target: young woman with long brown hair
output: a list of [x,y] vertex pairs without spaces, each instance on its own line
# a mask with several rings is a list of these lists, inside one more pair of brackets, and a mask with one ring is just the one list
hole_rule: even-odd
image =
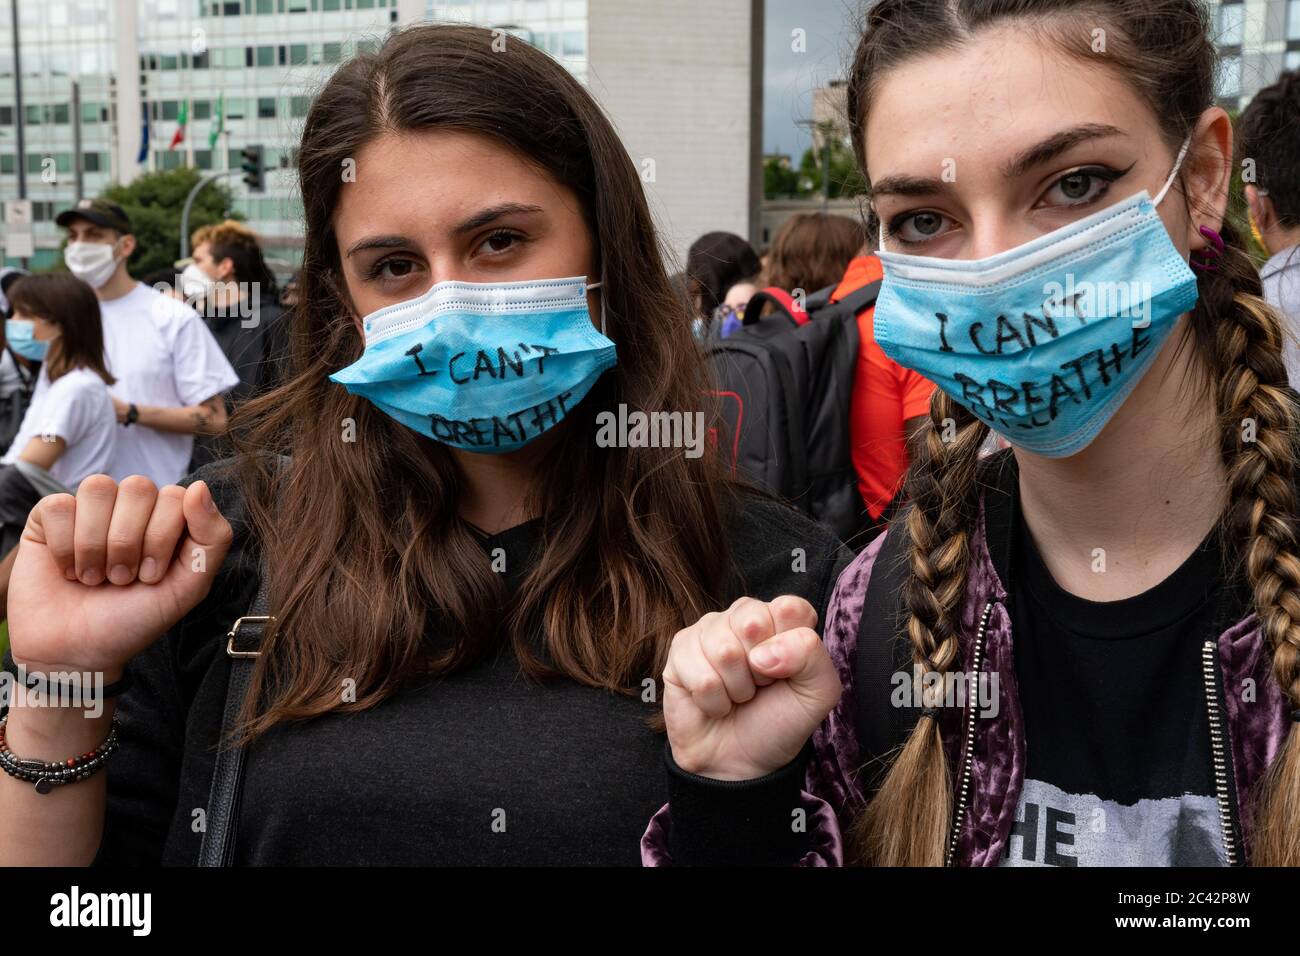
[[[1259,278],[1226,218],[1234,138],[1229,116],[1214,104],[1215,52],[1204,7],[1194,0],[884,0],[871,6],[852,68],[848,101],[853,137],[881,224],[885,278],[875,317],[877,336],[890,356],[937,381],[925,454],[909,471],[910,509],[841,576],[820,647],[777,634],[749,635],[751,672],[771,682],[745,703],[700,698],[709,678],[693,648],[728,638],[726,622],[708,618],[676,637],[664,677],[675,800],[655,817],[642,843],[647,863],[737,860],[736,844],[794,863],[900,865],[1300,865],[1300,568],[1295,480],[1296,412],[1287,394],[1279,316],[1262,301]],[[981,459],[990,426],[1013,448]],[[733,811],[725,841],[714,833]]]
[[[638,174],[608,121],[576,80],[539,50],[486,30],[426,25],[405,30],[339,69],[312,104],[298,158],[307,229],[301,284],[291,323],[289,380],[239,412],[237,472],[208,466],[186,488],[89,477],[76,495],[46,498],[25,529],[8,606],[13,657],[31,672],[83,671],[132,682],[98,717],[68,708],[12,707],[6,746],[18,758],[73,761],[65,778],[0,778],[0,863],[194,862],[203,844],[231,658],[226,634],[264,585],[270,616],[235,728],[245,761],[230,861],[237,863],[634,863],[645,818],[664,800],[657,682],[672,634],[687,622],[757,592],[808,636],[848,554],[823,530],[782,506],[744,493],[716,470],[694,415],[705,391],[701,363],[663,268]],[[677,414],[676,446],[606,429],[623,412]],[[724,613],[757,630],[759,603],[745,599]],[[113,583],[87,584],[104,567]],[[104,745],[115,718],[117,750]]]

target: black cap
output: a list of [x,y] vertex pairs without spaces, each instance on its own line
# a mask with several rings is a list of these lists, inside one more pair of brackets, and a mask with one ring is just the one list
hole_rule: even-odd
[[74,218],[81,218],[96,224],[125,234],[132,231],[129,219],[123,209],[117,205],[100,198],[91,199],[83,198],[77,202],[75,206],[60,213],[55,221],[58,226],[67,227]]

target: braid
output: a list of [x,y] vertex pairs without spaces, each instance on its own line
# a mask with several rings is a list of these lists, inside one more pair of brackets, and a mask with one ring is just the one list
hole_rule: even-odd
[[[913,662],[923,673],[946,673],[958,660],[958,621],[966,584],[969,556],[969,534],[974,522],[975,482],[980,450],[989,428],[937,388],[931,402],[930,422],[922,453],[907,474],[907,496],[912,502],[904,523],[911,542],[910,571],[902,593],[908,610],[907,631],[913,650]],[[852,835],[859,861],[878,866],[943,865],[953,803],[949,772],[938,721],[921,718],[895,758],[879,790]],[[925,699],[925,707],[941,706],[942,700]],[[943,439],[955,424],[957,430],[949,442]]]
[[[1279,686],[1294,706],[1300,706],[1300,560],[1297,556],[1295,470],[1296,409],[1286,390],[1287,376],[1281,357],[1283,333],[1278,315],[1259,296],[1259,279],[1245,253],[1228,241],[1222,272],[1208,276],[1203,289],[1205,311],[1217,317],[1215,343],[1223,458],[1227,469],[1230,501],[1224,527],[1239,552],[1262,631],[1273,656],[1273,671]],[[1300,865],[1300,731],[1293,724],[1284,744],[1256,791],[1253,862],[1257,865]]]

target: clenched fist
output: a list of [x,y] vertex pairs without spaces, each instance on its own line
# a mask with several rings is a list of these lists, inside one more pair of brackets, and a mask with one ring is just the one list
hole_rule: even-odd
[[727,611],[711,613],[675,635],[664,672],[664,712],[674,760],[684,770],[707,777],[729,780],[753,779],[775,771],[792,761],[838,700],[843,690],[829,655],[815,630],[817,615],[810,603],[796,596],[781,596],[768,603],[748,597],[739,599]]
[[204,481],[182,488],[174,484],[158,489],[147,478],[132,475],[118,484],[105,475],[93,475],[81,481],[76,493],[45,496],[29,514],[13,567],[8,598],[8,623],[13,659],[33,670],[86,670],[118,675],[128,661],[158,638],[206,596],[232,542],[232,528],[219,511]]

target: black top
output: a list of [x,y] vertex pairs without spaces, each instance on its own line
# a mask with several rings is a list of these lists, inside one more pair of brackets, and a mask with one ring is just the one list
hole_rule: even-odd
[[[365,713],[327,715],[305,723],[276,726],[250,748],[236,839],[237,864],[639,864],[639,841],[649,819],[668,799],[661,760],[665,737],[648,726],[659,705],[562,680],[539,685],[521,676],[512,651],[505,644],[464,671],[399,694]],[[119,700],[121,751],[108,763],[108,818],[97,864],[195,864],[202,837],[196,824],[207,801],[229,667],[224,634],[255,597],[257,578],[243,546],[247,538],[240,499],[231,484],[208,467],[186,480],[205,478],[236,532],[236,542],[206,600],[130,665],[136,684]],[[735,581],[720,608],[744,593],[767,600],[784,593],[804,596],[823,617],[834,582],[852,555],[822,527],[779,503],[747,495],[728,520],[730,549],[744,581]],[[482,540],[486,551],[504,548],[509,588],[526,572],[537,525],[531,522]],[[806,553],[805,571],[793,557],[795,547]]]
[[[238,375],[241,382],[223,394],[229,415],[244,401],[255,394],[276,386],[283,380],[286,361],[288,313],[284,312],[273,296],[263,294],[259,298],[256,310],[250,310],[244,300],[221,308],[208,301],[200,303],[200,313],[221,350]],[[231,454],[227,436],[196,435],[190,465],[191,471]]]
[[[1221,631],[1215,610],[1223,575],[1217,529],[1165,580],[1141,594],[1119,601],[1093,602],[1061,589],[1046,566],[1022,517],[1018,515],[1010,611],[1015,644],[1015,668],[1027,742],[1025,782],[1004,865],[1223,865],[1224,855],[1215,794],[1202,648]],[[1123,574],[1121,569],[1105,569],[1103,553],[1091,556],[1095,573]]]

